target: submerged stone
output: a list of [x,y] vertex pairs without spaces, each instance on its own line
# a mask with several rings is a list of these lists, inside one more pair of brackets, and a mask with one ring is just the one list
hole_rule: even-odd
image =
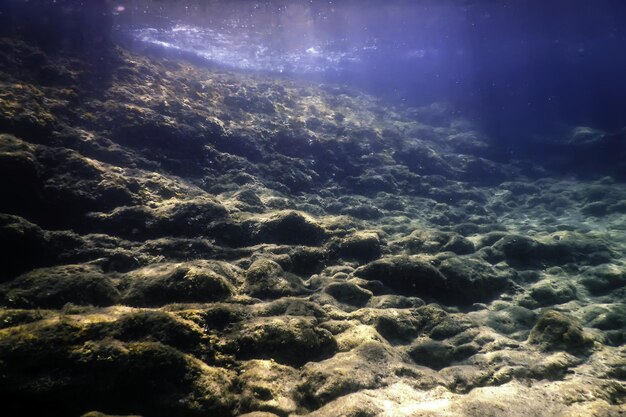
[[554,310],[550,310],[542,314],[533,328],[528,339],[530,343],[538,345],[546,350],[563,350],[574,353],[582,353],[586,352],[593,346],[594,338],[588,333],[584,331],[580,323],[575,319]]
[[370,263],[356,270],[354,275],[369,280],[377,280],[382,282],[388,287],[401,295],[417,295],[437,297],[444,296],[447,289],[446,278],[433,266],[419,257],[411,257],[397,256],[384,258]]
[[236,345],[235,355],[242,359],[273,359],[280,363],[298,367],[309,361],[318,360],[332,355],[337,349],[336,341],[329,332],[316,326],[316,320],[307,317],[289,316],[282,317],[276,316],[256,319],[241,323],[235,326],[233,335]]

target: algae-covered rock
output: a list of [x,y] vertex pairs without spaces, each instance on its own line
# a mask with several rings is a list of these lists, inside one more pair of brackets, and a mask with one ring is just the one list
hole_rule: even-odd
[[250,223],[251,233],[251,240],[255,243],[272,243],[314,246],[321,244],[325,238],[325,230],[311,218],[311,217],[295,211],[286,211],[284,212],[279,212],[268,217],[262,218],[257,221]]
[[286,273],[278,263],[268,259],[258,259],[250,266],[246,272],[246,292],[253,297],[268,298],[275,298],[305,294],[309,292],[304,286],[300,278],[292,274]]
[[295,412],[297,408],[297,404],[294,398],[298,376],[298,371],[288,366],[279,364],[272,360],[249,360],[242,365],[240,380],[242,388],[240,403],[240,411],[260,410],[256,412],[262,415],[261,411],[283,415]]
[[590,334],[584,331],[580,323],[575,319],[554,310],[549,310],[542,314],[537,321],[530,334],[528,340],[531,344],[535,344],[546,350],[563,350],[574,353],[586,352],[593,346],[594,340]]
[[353,283],[347,282],[337,282],[330,284],[324,288],[324,292],[330,295],[340,302],[354,306],[365,306],[372,296],[371,291],[364,289]]
[[510,235],[504,237],[494,244],[493,248],[501,252],[508,261],[518,265],[529,266],[561,265],[571,262],[581,262],[593,265],[609,261],[612,256],[610,249],[602,239],[581,233],[562,232],[554,234],[542,240],[538,240],[523,236]]
[[[54,24],[46,24],[53,42],[43,48],[30,44],[42,33],[16,39],[32,22],[14,11],[54,2],[45,0],[0,7],[0,157],[0,374],[1,415],[104,416],[328,417],[451,416],[615,416],[623,414],[626,339],[623,216],[626,211],[623,162],[594,168],[585,150],[610,149],[613,160],[620,160],[622,131],[610,134],[583,127],[576,130],[574,155],[569,142],[548,153],[582,162],[590,177],[563,175],[556,167],[569,161],[540,163],[521,152],[501,154],[486,136],[453,109],[440,103],[420,108],[389,104],[349,87],[199,65],[156,50],[109,48],[101,66],[70,44],[71,54],[58,50]],[[70,19],[62,30],[72,43],[90,34],[70,24],[76,13],[89,15],[95,6],[74,7],[66,1],[50,8]],[[114,19],[133,13],[128,7]]]
[[450,301],[462,304],[471,304],[475,302],[482,302],[491,300],[507,289],[509,282],[505,273],[498,271],[486,262],[478,259],[468,258],[453,257],[445,260],[439,265],[439,271],[446,277],[449,293]]
[[280,363],[299,367],[309,361],[318,360],[332,355],[337,349],[336,341],[328,331],[317,327],[315,319],[295,316],[271,317],[259,318],[244,322],[235,326],[232,336],[235,340],[237,357],[244,359],[273,359]]
[[238,269],[227,264],[218,262],[197,261],[188,263],[173,263],[157,264],[145,267],[129,272],[124,276],[125,286],[123,297],[126,303],[136,306],[157,306],[177,302],[205,302],[221,300],[233,294],[240,278]]
[[377,234],[372,232],[358,232],[345,237],[339,244],[339,255],[355,258],[360,260],[369,261],[378,258],[381,254],[381,243]]
[[28,271],[34,267],[38,267],[50,260],[53,254],[45,253],[47,248],[49,248],[49,239],[41,228],[34,224],[20,217],[4,214],[0,214],[0,240],[2,243],[4,253],[3,256],[4,261],[3,272],[0,276],[0,282],[8,280],[17,274]]
[[171,314],[159,311],[144,310],[125,314],[113,322],[107,322],[97,323],[90,327],[89,333],[103,338],[110,337],[126,342],[139,341],[146,341],[157,342],[186,351],[193,350],[200,347],[202,343],[203,335],[200,328],[182,320],[176,318]]
[[233,401],[230,392],[233,377],[232,373],[224,369],[212,368],[168,346],[155,342],[135,342],[125,343],[111,339],[97,340],[85,340],[85,335],[80,335],[81,325],[71,321],[57,323],[33,324],[28,328],[0,334],[0,353],[2,372],[0,383],[4,395],[9,395],[12,399],[5,411],[11,415],[18,413],[32,414],[46,408],[54,410],[53,415],[81,414],[92,408],[115,410],[120,414],[134,412],[159,416],[178,414],[195,415],[210,412],[223,413],[232,407]]
[[437,297],[442,296],[446,293],[447,288],[446,278],[433,266],[421,258],[417,257],[409,257],[397,256],[384,258],[370,263],[356,270],[354,274],[368,280],[377,280],[382,282],[391,289],[402,295],[417,295]]
[[390,343],[397,344],[406,344],[414,339],[424,327],[424,323],[421,316],[414,311],[406,309],[380,309],[364,308],[351,313],[350,317],[357,319],[362,323],[371,326]]
[[319,362],[309,363],[303,367],[301,381],[298,385],[298,392],[303,403],[316,408],[327,403],[332,400],[341,396],[364,389],[377,387],[385,377],[391,373],[391,368],[400,358],[385,344],[376,342],[367,342],[348,352],[339,353],[329,359]]
[[586,270],[580,279],[580,283],[594,295],[598,295],[623,287],[626,283],[626,269],[617,265],[611,264],[604,264],[592,267]]
[[545,279],[535,284],[531,287],[527,298],[520,301],[520,305],[530,308],[542,307],[560,304],[576,299],[577,292],[575,287],[570,283],[561,279]]
[[211,222],[224,219],[227,213],[225,208],[214,199],[207,198],[187,201],[167,201],[155,209],[142,206],[125,206],[117,208],[109,213],[92,213],[88,216],[92,223],[90,229],[135,240],[142,240],[164,236],[196,236],[206,232]]
[[452,364],[453,358],[454,346],[448,343],[429,339],[430,338],[422,338],[415,341],[409,348],[408,353],[410,356],[417,364],[438,370]]
[[67,303],[80,305],[108,306],[118,303],[121,298],[118,290],[110,278],[103,274],[98,267],[87,265],[68,265],[64,266],[38,269],[20,276],[14,280],[4,285],[0,290],[4,293],[3,302],[4,306],[35,308],[60,308]]

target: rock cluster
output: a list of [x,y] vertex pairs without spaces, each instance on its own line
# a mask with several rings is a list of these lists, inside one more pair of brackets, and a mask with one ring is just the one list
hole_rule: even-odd
[[71,53],[48,54],[26,41],[0,39],[0,237],[3,267],[0,276],[0,391],[4,415],[100,416],[109,415],[252,417],[321,416],[476,416],[481,415],[612,416],[626,414],[626,234],[626,188],[609,176],[591,180],[559,179],[531,161],[491,161],[487,140],[443,106],[414,110],[393,107],[343,87],[217,71],[117,48],[108,83],[97,90],[85,82],[94,68]]

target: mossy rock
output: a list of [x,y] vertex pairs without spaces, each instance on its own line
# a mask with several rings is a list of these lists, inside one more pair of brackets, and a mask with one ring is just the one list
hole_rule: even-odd
[[529,336],[528,343],[538,345],[543,349],[548,351],[561,350],[573,353],[584,353],[593,347],[594,339],[590,334],[584,331],[580,323],[575,319],[552,309],[543,313],[538,319]]
[[431,297],[445,296],[447,289],[446,278],[432,265],[419,257],[397,256],[393,257],[387,257],[370,263],[357,269],[354,275],[369,280],[375,280],[383,282],[389,288],[401,295],[410,296],[433,296]]
[[67,265],[63,266],[38,269],[20,276],[3,287],[0,291],[4,292],[3,305],[20,308],[59,308],[68,303],[80,305],[109,306],[120,302],[120,294],[110,278],[104,275],[99,268],[89,265]]
[[36,324],[8,333],[0,334],[0,356],[1,370],[0,387],[5,398],[5,411],[10,415],[32,415],[45,409],[50,416],[79,415],[93,409],[105,409],[111,413],[125,415],[133,413],[158,416],[181,415],[199,416],[208,413],[229,414],[234,405],[231,389],[233,375],[228,371],[209,367],[171,347],[157,342],[135,342],[125,343],[109,338],[102,340],[85,340],[87,334],[81,331],[81,324],[66,321],[56,324]]
[[366,261],[370,261],[380,257],[381,253],[381,243],[378,234],[374,232],[357,232],[343,238],[339,243],[338,250],[340,256]]
[[246,272],[246,291],[251,297],[268,298],[276,298],[289,296],[306,294],[310,292],[304,286],[300,278],[292,274],[286,273],[279,264],[269,259],[262,258],[253,262]]
[[479,259],[462,257],[454,257],[443,260],[437,269],[446,277],[447,290],[447,298],[439,297],[443,303],[456,303],[467,305],[478,302],[483,302],[492,300],[508,288],[509,282],[506,275],[502,272],[498,271],[486,262]]
[[281,415],[287,415],[297,410],[297,404],[294,398],[296,385],[299,375],[298,371],[289,366],[279,364],[272,360],[251,360],[244,362],[241,366],[241,375],[239,379],[241,385],[240,406],[240,411],[262,410],[268,413],[272,412]]
[[308,407],[317,408],[339,397],[365,389],[379,387],[384,378],[391,373],[390,368],[400,360],[391,348],[380,342],[370,341],[362,344],[350,351],[339,353],[329,359],[319,362],[313,362],[302,367],[301,380],[298,386],[298,392],[301,403]]
[[332,355],[337,349],[336,341],[327,330],[317,327],[315,319],[295,316],[258,318],[238,324],[234,328],[233,337],[237,347],[235,354],[242,359],[273,359],[280,363],[298,367],[309,361],[322,359]]
[[215,221],[224,221],[227,217],[227,212],[223,205],[214,199],[206,197],[180,201],[175,199],[162,203],[156,210],[146,206],[125,206],[117,208],[108,213],[90,213],[88,217],[90,222],[86,227],[90,230],[122,237],[133,240],[143,240],[166,236],[198,236],[207,232],[211,223]]
[[575,286],[571,283],[563,279],[545,279],[533,285],[529,290],[529,292],[526,298],[520,301],[520,305],[530,308],[545,307],[565,303],[577,299],[577,292]]
[[406,344],[413,340],[420,332],[423,328],[423,324],[422,317],[407,309],[382,309],[364,308],[351,313],[350,317],[358,320],[362,323],[371,326],[390,343],[395,344]]
[[513,235],[505,236],[493,245],[494,249],[503,255],[506,260],[516,266],[530,266],[541,267],[553,265],[563,265],[572,262],[595,265],[610,261],[613,255],[606,242],[599,238],[580,233],[568,232],[558,232],[539,240],[525,236]]
[[372,292],[364,289],[353,283],[349,282],[336,282],[330,284],[323,289],[325,293],[330,295],[338,301],[350,305],[360,307],[365,306],[372,296]]
[[309,216],[296,211],[283,211],[247,224],[251,231],[251,237],[252,243],[271,243],[295,245],[318,246],[326,239],[326,231]]
[[408,350],[408,353],[415,363],[437,370],[441,369],[451,364],[453,360],[454,346],[448,343],[427,338],[421,338],[412,343]]
[[524,340],[528,335],[530,330],[534,325],[537,319],[537,314],[527,308],[520,306],[511,305],[493,311],[489,310],[483,310],[486,316],[485,323],[498,332],[512,337],[517,339],[518,335],[522,335]]
[[104,338],[109,337],[126,342],[144,341],[157,342],[187,351],[199,348],[203,341],[203,334],[199,327],[180,319],[169,313],[151,310],[142,310],[125,314],[116,320],[111,322],[96,323],[89,328],[88,332],[98,338]]
[[20,217],[6,214],[0,213],[0,242],[2,242],[3,252],[3,271],[0,277],[0,282],[9,280],[19,274],[27,271],[35,267],[39,267],[53,259],[53,253],[48,237],[40,227]]
[[123,296],[125,302],[134,306],[159,306],[171,303],[177,303],[206,302],[222,300],[232,295],[239,280],[239,273],[236,268],[222,262],[198,261],[186,263],[168,263],[151,265],[128,273],[124,276],[126,289]]
[[611,264],[602,264],[588,269],[583,273],[579,281],[584,287],[588,289],[591,294],[596,295],[600,295],[622,287],[626,284],[626,268]]

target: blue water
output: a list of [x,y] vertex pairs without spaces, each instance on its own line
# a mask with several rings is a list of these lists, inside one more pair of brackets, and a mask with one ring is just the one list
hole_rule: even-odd
[[202,5],[192,2],[170,4],[149,2],[117,13],[118,29],[131,33],[136,41],[193,56],[207,63],[237,70],[256,71],[350,84],[390,100],[411,105],[422,105],[440,101],[452,102],[454,108],[472,118],[500,141],[523,141],[531,137],[560,133],[580,124],[613,132],[626,124],[626,25],[626,3],[613,1],[552,1],[548,4],[532,2],[430,1],[266,1],[262,2],[220,2]]

